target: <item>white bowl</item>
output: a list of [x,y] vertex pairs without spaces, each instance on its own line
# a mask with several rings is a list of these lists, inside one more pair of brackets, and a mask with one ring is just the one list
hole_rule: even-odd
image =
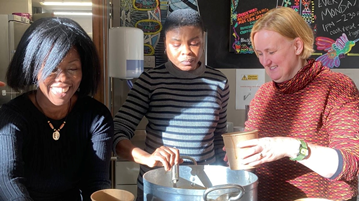
[[105,189],[94,192],[91,196],[91,200],[94,201],[133,201],[135,197],[134,196],[131,192],[125,190],[117,189]]

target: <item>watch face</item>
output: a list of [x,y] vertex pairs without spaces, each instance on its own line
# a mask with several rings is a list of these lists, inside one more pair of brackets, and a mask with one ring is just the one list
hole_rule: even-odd
[[308,149],[306,149],[302,148],[300,151],[301,154],[307,156],[308,154]]
[[306,141],[300,140],[301,144],[300,144],[298,156],[295,158],[290,158],[290,160],[297,161],[299,161],[305,159],[309,154],[309,150],[308,145],[304,142]]

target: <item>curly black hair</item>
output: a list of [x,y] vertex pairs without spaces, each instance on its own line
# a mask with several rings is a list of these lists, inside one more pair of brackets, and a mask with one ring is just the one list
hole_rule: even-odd
[[188,9],[178,9],[170,13],[166,19],[163,28],[164,35],[165,34],[169,31],[176,28],[186,26],[192,26],[200,28],[204,33],[204,27],[203,22],[198,12],[190,8],[186,8]]

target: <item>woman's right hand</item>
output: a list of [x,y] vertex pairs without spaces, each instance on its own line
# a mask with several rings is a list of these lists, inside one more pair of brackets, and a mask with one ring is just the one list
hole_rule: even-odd
[[3,82],[1,81],[0,81],[0,87],[3,87],[7,85]]
[[163,146],[162,146],[158,148],[151,154],[146,163],[146,165],[152,168],[152,167],[159,166],[163,166],[166,171],[169,171],[175,164],[179,164],[183,162],[183,161],[180,157],[179,150],[175,148]]

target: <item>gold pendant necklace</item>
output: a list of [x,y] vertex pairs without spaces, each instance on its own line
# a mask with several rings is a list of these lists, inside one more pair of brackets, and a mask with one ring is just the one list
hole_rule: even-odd
[[[71,107],[71,97],[69,103],[69,108],[64,121],[58,129],[54,128],[54,127],[50,120],[47,121],[47,122],[52,130],[54,131],[52,135],[52,138],[56,141],[60,139],[60,130],[64,127],[66,123],[67,115],[69,114]],[[35,93],[35,100],[37,105],[41,111],[45,116],[47,119],[47,117],[43,111],[37,100],[37,97]]]
[[65,126],[66,122],[66,119],[59,128],[60,129],[55,129],[51,122],[48,120],[48,123],[51,129],[55,130],[54,131],[52,136],[54,140],[59,140],[60,136],[60,130]]

